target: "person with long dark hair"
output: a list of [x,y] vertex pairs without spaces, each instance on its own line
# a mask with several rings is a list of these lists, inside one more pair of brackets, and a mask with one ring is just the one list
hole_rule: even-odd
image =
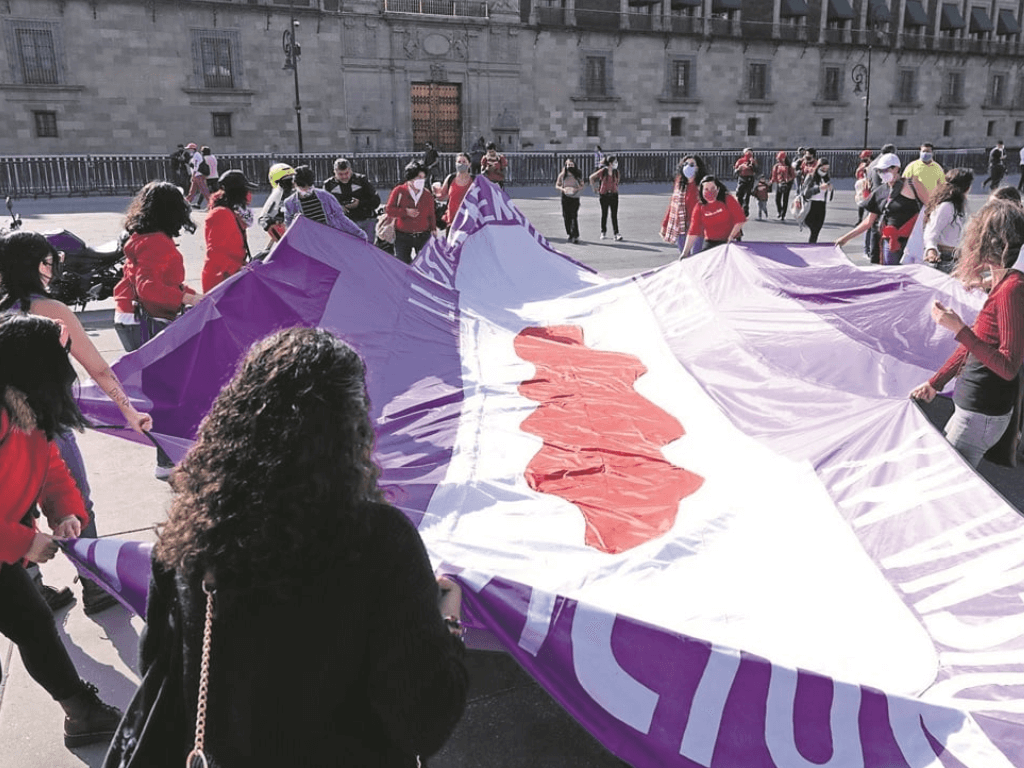
[[201,276],[202,292],[208,292],[241,269],[250,257],[246,232],[253,222],[253,213],[250,207],[252,196],[251,190],[255,188],[240,170],[229,170],[220,176],[218,190],[212,194],[209,213],[206,218],[204,232],[206,247],[206,255]]
[[732,195],[718,178],[712,175],[707,175],[701,179],[698,189],[698,202],[691,219],[681,258],[686,258],[692,254],[698,241],[702,242],[704,250],[733,241],[741,235],[746,217],[736,198]]
[[[362,359],[351,347],[324,329],[291,328],[256,342],[199,427],[197,440],[171,481],[174,495],[167,522],[159,528],[140,663],[143,675],[159,658],[171,658],[183,676],[169,687],[181,719],[161,723],[161,732],[146,747],[151,768],[182,765],[192,745],[206,610],[212,600],[211,647],[204,745],[212,766],[337,765],[340,756],[347,765],[410,768],[441,747],[462,714],[468,678],[462,661],[461,594],[453,580],[434,577],[428,555],[415,527],[400,511],[384,502],[372,453],[374,438]],[[139,732],[127,721],[114,739],[106,765],[113,765],[131,749]],[[318,590],[310,585],[344,585]]]
[[954,396],[955,409],[945,428],[946,437],[971,465],[977,467],[986,451],[999,442],[1010,423],[1020,384],[1021,366],[1024,361],[1024,275],[1016,267],[1024,241],[1024,208],[1011,202],[994,201],[986,204],[968,223],[959,252],[959,258],[953,274],[968,288],[986,288],[989,294],[973,325],[968,327],[956,313],[935,300],[930,314],[936,323],[954,334],[959,346],[934,376],[911,392],[910,397],[929,402],[955,377],[959,377]]
[[804,205],[809,206],[802,224],[809,228],[809,236],[808,243],[817,243],[819,234],[825,220],[827,208],[827,201],[833,188],[831,182],[829,160],[822,158],[805,174],[800,193]]
[[[116,376],[92,342],[75,313],[65,305],[47,295],[48,284],[59,269],[62,255],[39,232],[17,231],[0,240],[0,313],[22,313],[47,317],[61,323],[68,329],[72,355],[121,411],[128,426],[140,433],[152,428],[152,418],[133,406]],[[97,534],[89,485],[83,460],[72,431],[57,434],[55,440],[62,456],[82,494],[89,520],[81,531],[84,538],[96,538]],[[116,604],[116,600],[91,579],[82,578],[84,611],[90,616]],[[41,577],[36,581],[52,609],[68,603],[72,597],[68,589],[58,591],[41,584]]]
[[[66,746],[75,747],[109,740],[122,714],[100,700],[96,687],[81,680],[57,631],[52,613],[24,568],[24,563],[45,563],[57,553],[57,539],[78,537],[89,520],[80,494],[53,441],[57,434],[86,426],[71,389],[76,377],[66,351],[71,341],[65,328],[51,319],[30,315],[8,315],[0,317],[0,468],[0,592],[0,632],[16,644],[27,672],[65,710],[64,739]],[[43,514],[53,531],[52,535],[36,530],[37,510]]]
[[[661,225],[660,236],[664,242],[675,244],[681,254],[684,247],[687,232],[692,215],[698,203],[698,188],[700,180],[706,176],[706,170],[703,162],[699,156],[692,154],[685,155],[676,167],[672,196]],[[699,244],[695,250],[701,250]]]
[[580,206],[580,194],[584,187],[583,173],[577,168],[574,159],[566,158],[563,169],[556,179],[555,187],[560,193],[563,220],[569,243],[579,243],[579,230],[578,217]]
[[620,174],[618,168],[618,158],[613,155],[608,155],[603,160],[601,165],[594,173],[590,175],[589,180],[598,196],[601,209],[601,232],[600,236],[602,240],[607,238],[607,220],[610,212],[614,239],[620,242],[623,238],[619,231],[618,219],[619,189]]
[[955,168],[946,172],[944,181],[933,192],[924,210],[923,246],[924,250],[923,262],[949,274],[953,270],[956,250],[960,242],[968,215],[967,200],[974,178],[973,172],[967,168]]

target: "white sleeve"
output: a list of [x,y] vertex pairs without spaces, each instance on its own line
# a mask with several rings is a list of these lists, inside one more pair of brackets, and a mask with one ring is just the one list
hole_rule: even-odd
[[954,219],[955,213],[953,203],[947,201],[939,204],[933,212],[924,229],[924,250],[937,249],[939,244],[949,245],[949,243],[943,243],[943,235],[947,234],[947,230]]

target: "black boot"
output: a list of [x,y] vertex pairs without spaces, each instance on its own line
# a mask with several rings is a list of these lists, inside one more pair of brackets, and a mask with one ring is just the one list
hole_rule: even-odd
[[83,607],[84,613],[91,616],[113,606],[118,604],[118,600],[97,583],[90,579],[81,576],[80,580],[82,585]]
[[55,612],[71,604],[75,600],[74,595],[70,589],[66,587],[58,591],[58,590],[43,583],[40,568],[36,565],[31,565],[26,569],[32,579],[34,585],[52,612]]
[[98,696],[98,689],[90,683],[83,683],[83,689],[77,694],[59,702],[66,714],[64,726],[64,741],[66,747],[77,747],[111,740],[123,714],[117,708],[103,703]]

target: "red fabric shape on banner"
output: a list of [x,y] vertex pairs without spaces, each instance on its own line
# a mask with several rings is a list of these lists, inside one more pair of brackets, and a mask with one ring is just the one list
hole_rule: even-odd
[[580,508],[586,522],[585,544],[608,553],[620,553],[659,536],[673,526],[680,501],[694,492],[703,484],[703,478],[666,461],[660,447],[686,434],[678,420],[640,395],[632,386],[647,370],[638,358],[628,354],[594,350],[585,346],[580,326],[527,327],[517,335],[514,344],[517,355],[536,366],[536,375],[519,386],[519,393],[540,405],[521,425],[522,431],[539,436],[545,444],[526,467],[525,476],[532,489],[561,497]]

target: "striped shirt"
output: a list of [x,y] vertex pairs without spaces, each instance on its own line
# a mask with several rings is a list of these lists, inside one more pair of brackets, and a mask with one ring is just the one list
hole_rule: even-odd
[[327,218],[322,204],[315,194],[311,194],[307,197],[299,196],[299,201],[303,216],[322,224],[327,224]]

